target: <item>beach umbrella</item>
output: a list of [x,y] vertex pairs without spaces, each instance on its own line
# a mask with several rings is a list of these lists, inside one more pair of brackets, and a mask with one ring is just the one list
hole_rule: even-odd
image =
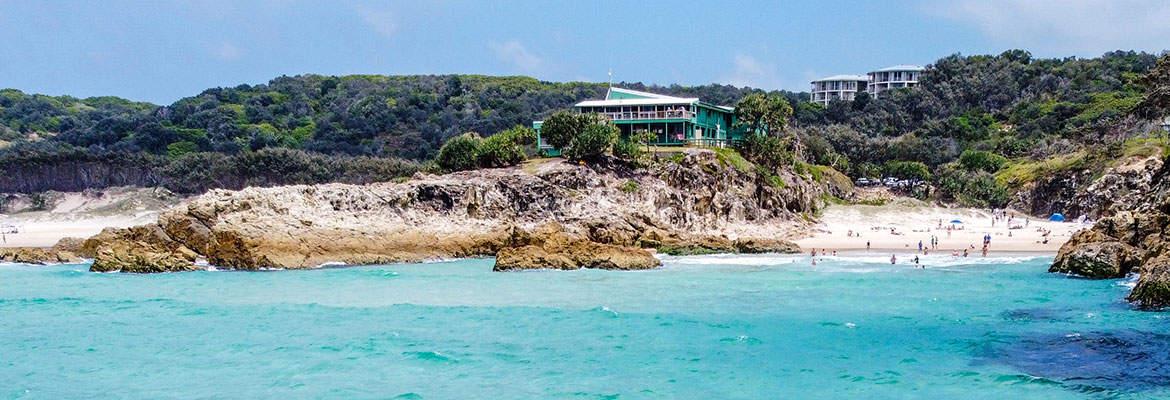
[[962,223],[962,221],[958,219],[955,219],[950,222],[952,223]]
[[1061,222],[1065,221],[1065,220],[1064,216],[1060,213],[1055,213],[1048,219],[1051,221],[1056,221]]

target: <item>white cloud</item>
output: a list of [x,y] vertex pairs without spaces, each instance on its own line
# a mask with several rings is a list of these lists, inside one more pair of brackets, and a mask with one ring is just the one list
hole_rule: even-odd
[[1142,50],[1156,52],[1170,47],[1170,2],[1142,0],[1136,1],[1082,0],[960,0],[953,2],[931,1],[922,4],[926,12],[972,26],[981,31],[994,43],[1005,48],[1017,48],[1054,55],[1096,56],[1111,50]]
[[390,39],[394,37],[398,29],[398,25],[396,16],[393,12],[384,10],[377,10],[365,7],[356,9],[363,22],[376,32],[385,38]]
[[243,54],[243,50],[234,44],[226,41],[213,46],[209,50],[210,54],[222,60],[234,60],[240,58]]
[[488,44],[496,54],[498,58],[513,65],[520,70],[526,73],[530,73],[543,72],[548,63],[542,58],[532,53],[522,44],[518,41],[514,40],[503,42],[492,42]]
[[751,56],[743,54],[738,54],[734,57],[733,64],[733,72],[729,75],[720,80],[724,83],[739,87],[746,86],[765,89],[776,89],[780,87],[780,79],[777,73],[774,65],[763,63]]

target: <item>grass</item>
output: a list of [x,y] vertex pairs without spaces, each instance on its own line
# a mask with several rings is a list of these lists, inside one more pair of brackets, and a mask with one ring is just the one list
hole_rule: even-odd
[[738,152],[733,149],[723,148],[713,148],[712,150],[715,152],[717,159],[723,166],[733,166],[741,172],[750,172],[755,165],[743,158]]
[[886,198],[876,198],[872,199],[867,199],[859,201],[855,204],[863,205],[878,206],[882,206],[888,203],[890,199]]
[[640,188],[640,184],[637,182],[631,179],[619,185],[617,189],[625,193],[632,193],[638,191]]
[[1170,144],[1165,137],[1156,137],[1154,138],[1134,138],[1125,141],[1123,148],[1123,158],[1140,157],[1148,157],[1158,155],[1166,156],[1168,153],[1167,151]]
[[521,163],[522,170],[531,175],[535,175],[541,165],[557,158],[553,157],[546,157],[542,158],[535,158],[526,160]]
[[763,167],[757,166],[755,171],[756,171],[757,176],[761,177],[770,184],[775,187],[783,189],[787,187],[786,182],[782,178],[778,176],[768,169]]
[[1073,153],[1060,155],[1042,161],[1028,162],[1012,162],[1005,168],[996,173],[995,176],[998,182],[1010,188],[1018,188],[1043,176],[1084,166],[1087,159],[1087,153],[1084,149]]

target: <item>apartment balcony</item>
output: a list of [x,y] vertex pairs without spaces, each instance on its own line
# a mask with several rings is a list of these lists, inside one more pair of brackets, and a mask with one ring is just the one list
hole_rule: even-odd
[[607,118],[612,121],[627,121],[650,120],[679,119],[690,120],[693,116],[693,112],[685,111],[654,111],[632,112],[623,112],[601,113]]

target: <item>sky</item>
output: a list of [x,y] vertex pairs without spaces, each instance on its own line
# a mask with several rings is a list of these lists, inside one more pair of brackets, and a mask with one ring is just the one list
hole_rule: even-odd
[[281,75],[316,74],[447,74],[528,75],[542,80],[607,82],[610,70],[614,81],[693,85],[717,83],[806,92],[812,79],[839,74],[859,74],[895,64],[928,64],[949,54],[996,54],[1016,48],[1030,51],[1034,57],[1095,57],[1117,48],[1158,53],[1170,48],[1170,1],[1021,0],[781,1],[526,1],[518,0],[342,1],[258,0],[239,1],[101,0],[0,0],[0,88],[15,88],[25,92],[82,97],[110,95],[165,105],[212,87],[261,84]]

